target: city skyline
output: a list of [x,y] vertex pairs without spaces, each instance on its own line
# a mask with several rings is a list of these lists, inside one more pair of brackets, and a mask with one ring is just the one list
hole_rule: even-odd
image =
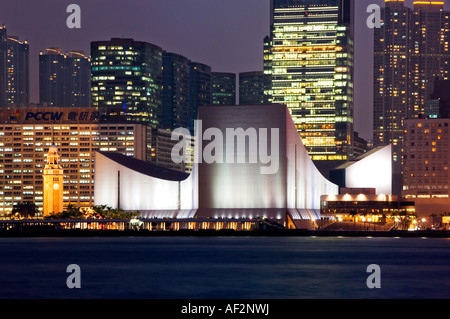
[[450,2],[403,0],[81,0],[2,0],[0,6],[0,233],[2,281],[1,296],[6,299],[142,299],[151,316],[162,309],[168,317],[203,315],[224,317],[237,314],[285,317],[299,308],[299,299],[409,299],[449,297],[450,171]]
[[[24,0],[15,1],[7,0],[2,3],[2,12],[0,16],[0,24],[5,24],[9,34],[18,36],[22,41],[27,40],[30,45],[30,102],[35,103],[39,102],[38,67],[39,52],[49,47],[60,47],[62,51],[81,50],[90,55],[90,42],[108,40],[112,37],[127,37],[139,41],[145,41],[162,47],[169,52],[176,52],[194,61],[210,65],[214,72],[229,72],[236,73],[263,70],[263,38],[270,33],[270,0],[226,1],[197,0],[185,1],[178,0],[158,1],[144,4],[138,1],[128,1],[126,8],[120,1],[97,1],[93,3],[86,0],[76,1],[81,9],[81,29],[70,29],[66,28],[67,6],[72,2],[46,0],[30,3]],[[374,3],[384,7],[384,0],[358,0],[355,4],[355,130],[363,138],[372,140],[372,114],[373,31],[366,26],[366,20],[369,15],[366,11],[368,5]],[[413,0],[406,0],[405,5],[412,7]],[[450,3],[445,3],[445,9],[449,9]],[[202,23],[194,23],[201,18]],[[27,21],[26,25],[18,21]]]

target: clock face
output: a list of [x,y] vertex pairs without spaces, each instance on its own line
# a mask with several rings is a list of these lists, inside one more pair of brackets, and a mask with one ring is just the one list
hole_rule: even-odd
[[59,184],[55,183],[53,186],[54,189],[57,190],[59,189]]

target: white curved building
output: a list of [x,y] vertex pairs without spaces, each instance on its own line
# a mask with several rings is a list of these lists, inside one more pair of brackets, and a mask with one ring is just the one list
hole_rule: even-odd
[[296,228],[314,228],[314,220],[320,218],[320,195],[339,194],[338,186],[325,179],[314,165],[303,145],[287,108],[283,105],[271,104],[272,105],[228,106],[212,106],[200,107],[196,130],[195,161],[190,175],[156,167],[150,164],[114,153],[97,152],[95,160],[95,205],[105,204],[127,210],[139,211],[143,217],[198,218],[254,218],[262,216]]

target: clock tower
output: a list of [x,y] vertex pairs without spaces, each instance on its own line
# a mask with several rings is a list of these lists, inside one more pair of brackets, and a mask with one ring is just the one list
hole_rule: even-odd
[[63,211],[63,171],[62,167],[59,163],[59,157],[58,150],[56,146],[51,146],[47,155],[46,164],[44,168],[43,179],[44,188],[43,199],[43,215],[46,216],[50,215],[52,213],[59,213]]

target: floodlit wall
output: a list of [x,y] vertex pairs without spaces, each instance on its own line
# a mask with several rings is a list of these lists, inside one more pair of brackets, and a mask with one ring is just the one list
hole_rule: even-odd
[[349,188],[376,188],[376,194],[385,194],[389,195],[392,194],[392,146],[388,145],[356,162],[345,169],[345,186]]
[[[179,200],[180,198],[181,209],[192,209],[195,204],[195,200],[192,185],[193,175],[190,175],[187,179],[180,182],[161,179],[142,174],[117,162],[98,152],[95,153],[95,178],[94,205],[101,205],[105,204],[115,208],[119,207],[119,195],[120,197],[120,208],[131,211],[142,210],[175,210],[179,208]],[[120,192],[119,189],[119,176],[118,172],[120,172]]]
[[[283,105],[274,104],[270,105],[199,107],[199,117],[202,121],[202,133],[211,127],[217,127],[224,132],[228,128],[255,128],[258,132],[259,128],[267,128],[269,133],[272,129],[278,129],[279,135],[277,141],[269,134],[257,137],[259,143],[266,143],[267,149],[271,149],[272,143],[278,143],[278,170],[273,174],[261,174],[261,168],[268,165],[260,162],[256,163],[215,163],[211,164],[203,163],[199,164],[199,208],[239,208],[243,209],[260,208],[279,208],[320,209],[320,196],[326,194],[338,194],[338,186],[325,179],[314,165],[301,141],[288,109]],[[232,146],[227,141],[224,150],[223,158],[225,159]],[[201,149],[205,149],[206,142],[204,141]],[[250,151],[247,145],[246,151],[248,155]]]
[[[286,163],[285,115],[283,107],[275,105],[249,106],[239,105],[241,106],[212,106],[199,108],[199,117],[202,127],[198,131],[203,133],[203,141],[200,147],[203,155],[202,162],[198,164],[199,178],[199,209],[218,209],[226,208],[230,209],[281,208],[286,208]],[[255,129],[256,135],[246,138],[245,157],[244,163],[238,163],[237,156],[233,157],[233,161],[226,157],[233,151],[237,151],[237,137],[233,140],[226,137],[226,129],[240,129],[245,131]],[[223,133],[223,139],[222,156],[212,163],[206,162],[209,151],[213,145],[211,141],[207,140],[211,128],[216,128]],[[270,164],[263,164],[259,155],[259,144],[267,145],[268,152],[261,153],[269,154],[272,145],[272,139],[279,155],[272,161],[274,172],[270,174],[263,174],[261,170]],[[258,145],[258,151],[250,150],[249,144]],[[272,132],[272,128],[279,130],[278,139]],[[251,163],[250,154],[256,157],[256,163]],[[260,129],[266,129],[266,134],[260,134]],[[197,133],[196,140],[197,146],[200,139]]]

